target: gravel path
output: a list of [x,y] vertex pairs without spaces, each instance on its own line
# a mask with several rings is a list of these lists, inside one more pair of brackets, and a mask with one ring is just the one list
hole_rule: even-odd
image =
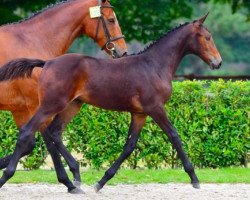
[[84,185],[82,187],[85,193],[81,195],[72,195],[67,193],[65,187],[61,185],[37,184],[7,184],[2,188],[0,190],[0,200],[70,200],[115,200],[167,200],[165,199],[174,200],[250,200],[250,184],[202,184],[200,190],[194,189],[188,184],[156,184],[134,185],[127,185],[107,186],[98,193],[95,193],[92,187]]

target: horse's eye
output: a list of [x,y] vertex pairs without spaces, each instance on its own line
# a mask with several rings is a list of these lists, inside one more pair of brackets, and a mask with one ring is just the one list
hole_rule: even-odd
[[211,37],[212,36],[209,36],[205,37],[207,41],[210,41]]
[[107,20],[111,23],[115,23],[115,19],[113,18],[111,18]]

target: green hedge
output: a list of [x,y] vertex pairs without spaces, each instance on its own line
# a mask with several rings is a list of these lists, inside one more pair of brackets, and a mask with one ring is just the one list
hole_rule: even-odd
[[[217,82],[195,81],[173,82],[174,90],[171,100],[166,107],[169,117],[182,138],[184,148],[194,165],[201,168],[206,167],[215,167],[236,166],[243,165],[246,161],[250,148],[250,86],[250,81],[225,82],[221,80]],[[68,148],[82,154],[81,164],[91,166],[97,168],[105,167],[114,162],[121,152],[126,139],[130,118],[130,114],[106,111],[90,106],[84,105],[80,114],[76,116],[65,132],[64,138]],[[126,162],[124,166],[132,168],[141,167],[153,168],[172,167],[181,167],[180,161],[177,158],[176,153],[173,149],[167,138],[149,117],[144,128],[136,149],[132,156]],[[13,149],[13,145],[16,137],[16,131],[12,121],[7,113],[0,112],[1,117],[0,132],[0,139],[1,143],[0,152],[0,156],[10,153]],[[36,168],[42,160],[36,160],[42,155],[47,155],[41,151],[41,143],[36,151],[40,156],[29,158],[29,163],[27,168],[32,168],[32,161],[34,161]]]

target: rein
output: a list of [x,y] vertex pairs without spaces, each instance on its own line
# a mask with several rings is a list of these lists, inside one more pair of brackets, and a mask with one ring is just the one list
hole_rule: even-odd
[[[112,57],[115,58],[115,44],[113,42],[126,37],[123,35],[113,38],[111,38],[110,34],[108,29],[104,18],[103,15],[103,14],[101,10],[101,15],[102,16],[98,17],[97,27],[96,30],[95,41],[97,41],[98,34],[99,32],[100,22],[102,22],[103,27],[107,41],[101,49],[101,50],[105,50],[106,49],[110,52]],[[104,5],[106,6],[101,5],[101,0],[98,0],[98,7],[99,5],[100,9],[105,8],[109,8],[113,9],[113,6],[109,5]]]

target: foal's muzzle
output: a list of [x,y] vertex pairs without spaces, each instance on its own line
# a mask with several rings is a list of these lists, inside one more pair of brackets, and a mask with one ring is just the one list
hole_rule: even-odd
[[219,59],[211,59],[210,62],[210,67],[212,70],[219,69],[221,67],[222,63],[222,59],[221,58]]

